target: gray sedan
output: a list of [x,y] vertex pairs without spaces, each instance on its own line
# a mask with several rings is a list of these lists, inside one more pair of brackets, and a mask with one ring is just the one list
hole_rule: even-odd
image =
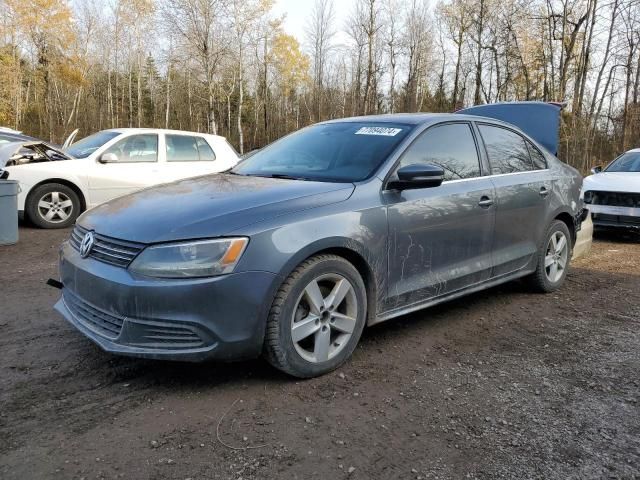
[[101,205],[81,215],[69,241],[61,247],[60,270],[62,297],[55,308],[80,331],[108,352],[148,358],[198,361],[206,359],[233,360],[263,355],[272,365],[296,377],[312,377],[335,369],[352,355],[364,327],[524,276],[536,291],[552,292],[564,283],[581,217],[581,176],[514,125],[489,118],[460,114],[417,114],[360,117],[326,122],[302,129],[260,150],[226,174],[206,176],[154,187]]

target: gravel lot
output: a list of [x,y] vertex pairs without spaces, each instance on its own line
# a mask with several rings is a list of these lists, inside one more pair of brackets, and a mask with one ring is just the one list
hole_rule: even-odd
[[172,364],[113,357],[100,351],[51,309],[60,292],[44,285],[47,278],[56,276],[57,247],[70,233],[21,228],[19,245],[0,249],[0,479],[80,478],[181,479],[349,478],[353,479],[572,478],[640,478],[640,241],[635,237],[599,236],[589,257],[575,263],[564,289],[553,295],[530,294],[518,281],[366,330],[352,361],[335,373],[308,381],[293,381],[259,360],[235,364]]

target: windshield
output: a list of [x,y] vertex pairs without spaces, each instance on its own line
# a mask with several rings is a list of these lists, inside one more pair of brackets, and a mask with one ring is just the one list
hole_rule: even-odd
[[101,131],[86,137],[68,147],[64,151],[75,158],[86,158],[109,141],[117,136],[121,135],[121,132],[109,131]]
[[640,172],[640,152],[627,152],[619,157],[610,164],[605,170],[607,172]]
[[314,125],[291,134],[255,153],[238,165],[231,172],[244,175],[293,177],[308,180],[348,182],[363,180],[372,175],[395,148],[406,136],[412,127],[408,125],[384,123],[358,122],[345,122]]

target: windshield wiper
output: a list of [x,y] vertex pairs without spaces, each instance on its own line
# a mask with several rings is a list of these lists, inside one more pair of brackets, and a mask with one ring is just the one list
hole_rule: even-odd
[[290,180],[309,180],[308,178],[304,177],[286,174],[278,173],[274,173],[272,174],[263,175],[257,174],[254,176],[259,176],[267,178],[285,179]]

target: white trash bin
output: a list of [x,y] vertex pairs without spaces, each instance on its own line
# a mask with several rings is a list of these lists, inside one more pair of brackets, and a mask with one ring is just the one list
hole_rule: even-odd
[[17,196],[19,189],[18,182],[13,180],[0,180],[0,245],[11,245],[18,242],[18,223]]

